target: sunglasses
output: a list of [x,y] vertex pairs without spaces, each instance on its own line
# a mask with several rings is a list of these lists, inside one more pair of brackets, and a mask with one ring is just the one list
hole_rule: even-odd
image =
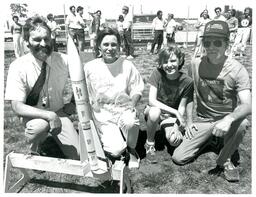
[[203,45],[205,48],[209,48],[211,45],[212,42],[215,47],[221,47],[222,45],[222,41],[220,40],[216,40],[212,41],[203,41]]

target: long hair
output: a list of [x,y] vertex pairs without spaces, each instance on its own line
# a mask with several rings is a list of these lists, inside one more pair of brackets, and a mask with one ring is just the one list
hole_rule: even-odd
[[30,33],[30,32],[35,30],[35,29],[39,27],[43,27],[47,29],[51,35],[51,30],[47,24],[44,18],[39,16],[33,16],[35,17],[28,18],[26,21],[25,25],[23,27],[23,36],[24,40],[28,42],[29,41]]
[[106,35],[112,35],[116,36],[119,47],[120,47],[121,43],[121,39],[119,34],[117,30],[115,29],[113,29],[109,27],[105,27],[104,29],[99,32],[96,39],[95,50],[95,55],[96,57],[100,57],[102,56],[99,50],[99,48],[103,39]]

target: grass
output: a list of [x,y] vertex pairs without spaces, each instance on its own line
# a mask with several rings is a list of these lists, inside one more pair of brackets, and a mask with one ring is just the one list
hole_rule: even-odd
[[[171,160],[171,149],[165,144],[165,140],[162,133],[158,132],[156,136],[156,157],[159,162],[156,164],[149,164],[144,160],[145,152],[143,147],[146,137],[146,128],[144,118],[142,113],[144,108],[148,101],[148,91],[149,85],[145,83],[145,90],[142,98],[139,104],[138,109],[140,112],[141,129],[137,149],[142,159],[140,168],[137,170],[131,170],[130,176],[134,193],[158,193],[165,194],[169,193],[176,194],[251,194],[251,127],[246,134],[242,143],[239,148],[240,158],[240,163],[239,167],[241,179],[239,183],[230,183],[226,181],[221,177],[209,176],[207,171],[215,167],[215,162],[217,155],[213,152],[206,152],[199,157],[193,162],[184,166],[175,165]],[[21,189],[20,193],[78,193],[82,192],[103,193],[118,193],[117,183],[108,181],[104,182],[100,180],[69,175],[51,173],[47,172],[39,175],[29,171],[32,178],[29,184]],[[28,150],[28,145],[25,143],[24,130],[23,126],[19,123],[19,119],[12,111],[9,103],[5,101],[4,112],[4,147],[3,162],[5,162],[5,156],[12,151],[26,153]],[[149,56],[145,48],[137,48],[135,53],[137,56],[133,61],[146,82],[152,70],[157,64],[156,59],[156,55]],[[250,44],[247,50],[247,56],[237,59],[247,68],[251,78],[252,60],[252,48]],[[9,65],[14,59],[13,52],[5,51],[5,83]],[[186,62],[184,66],[185,71],[190,64],[191,56],[192,52],[191,48],[184,49],[186,56]],[[19,170],[13,169],[9,180],[13,183],[20,175]],[[251,115],[249,119],[251,123]],[[51,146],[53,149],[57,147]]]

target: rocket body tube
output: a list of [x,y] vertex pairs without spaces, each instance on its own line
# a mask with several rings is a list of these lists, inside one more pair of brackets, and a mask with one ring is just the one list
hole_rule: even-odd
[[69,35],[68,38],[67,47],[68,61],[68,65],[71,82],[77,109],[78,117],[81,127],[83,133],[84,133],[87,151],[88,153],[89,162],[91,167],[91,170],[94,171],[98,169],[98,161],[97,156],[90,124],[90,120],[92,120],[92,118],[89,100],[89,96],[88,94],[86,82],[82,65],[77,49],[71,37]]

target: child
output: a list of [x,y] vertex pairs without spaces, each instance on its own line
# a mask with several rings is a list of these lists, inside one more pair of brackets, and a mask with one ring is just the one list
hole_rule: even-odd
[[121,51],[123,51],[124,47],[124,34],[123,23],[124,19],[123,15],[119,15],[119,17],[117,21],[117,29],[120,35],[121,39]]
[[[187,104],[190,103],[189,107],[193,107],[193,82],[191,78],[181,71],[181,69],[184,63],[184,53],[175,45],[162,49],[159,55],[159,66],[152,73],[148,82],[150,84],[149,93],[149,105],[146,107],[144,112],[147,123],[147,138],[145,146],[146,152],[146,159],[151,163],[156,163],[155,156],[154,138],[159,122],[162,129],[164,129],[166,138],[171,145],[177,147],[183,140],[183,133],[186,123],[183,116],[184,116]],[[187,126],[191,124],[192,126],[192,114],[187,114]],[[190,133],[186,131],[186,137],[189,137]]]

